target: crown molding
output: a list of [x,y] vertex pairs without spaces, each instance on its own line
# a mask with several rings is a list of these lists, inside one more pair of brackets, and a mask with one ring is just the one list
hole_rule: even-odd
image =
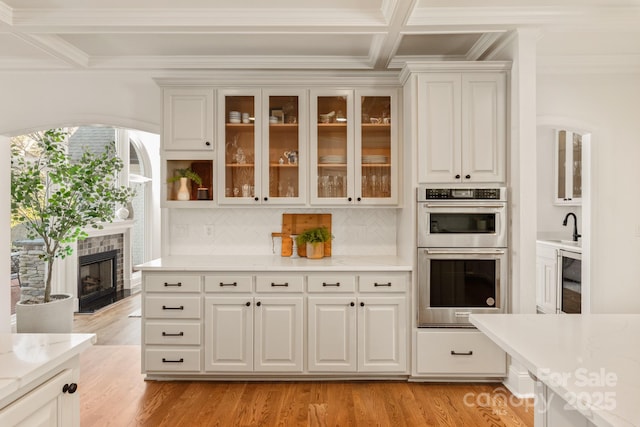
[[89,56],[83,51],[68,43],[58,36],[43,34],[32,34],[14,33],[15,36],[50,55],[72,66],[86,68],[89,63]]
[[537,70],[538,74],[630,74],[636,74],[640,73],[640,55],[595,55],[591,56],[585,55],[577,56],[539,56],[537,59]]
[[322,87],[326,86],[333,87],[360,87],[364,86],[389,87],[399,87],[398,71],[376,71],[318,70],[314,71],[276,70],[205,70],[199,71],[170,72],[154,76],[154,81],[160,86],[218,86],[223,85],[254,86],[290,86],[295,85],[309,87]]
[[403,85],[412,73],[433,72],[485,72],[510,71],[512,67],[512,61],[416,61],[408,61],[401,71],[399,78]]
[[471,61],[479,60],[504,34],[504,32],[492,32],[490,33],[484,33],[474,44],[468,52],[465,59]]

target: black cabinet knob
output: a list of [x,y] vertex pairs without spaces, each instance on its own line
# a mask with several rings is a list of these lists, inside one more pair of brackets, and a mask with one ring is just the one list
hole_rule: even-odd
[[248,308],[251,304],[251,302],[246,302],[245,306],[246,305]]
[[264,199],[263,199],[265,202],[268,201],[268,197],[264,197]]
[[208,141],[206,141],[205,144],[207,147],[211,146],[211,143]]
[[348,201],[351,202],[352,200],[352,198],[350,197],[348,197]]
[[460,179],[461,176],[458,174],[456,175],[455,176],[456,179]]
[[471,177],[468,173],[466,176],[465,174],[465,179],[470,179]]
[[261,302],[257,302],[256,304],[257,306],[261,306]]
[[354,302],[350,302],[350,306],[352,307],[356,305],[355,304]]
[[74,393],[77,391],[77,385],[76,383],[73,383],[69,384],[65,384],[62,389],[62,392],[65,393],[73,394]]
[[363,199],[360,197],[358,197],[357,200],[359,202]]
[[363,307],[365,306],[365,303],[364,302],[360,302],[360,306]]
[[255,197],[254,199],[256,202],[259,201],[259,197]]

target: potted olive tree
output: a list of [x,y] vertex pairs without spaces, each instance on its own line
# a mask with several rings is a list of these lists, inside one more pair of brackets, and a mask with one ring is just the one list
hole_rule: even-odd
[[85,150],[78,161],[72,162],[67,150],[68,132],[62,129],[53,129],[35,135],[32,150],[36,154],[29,158],[13,146],[12,153],[11,174],[12,219],[23,224],[29,239],[42,239],[43,252],[40,257],[46,265],[44,291],[41,301],[19,302],[16,307],[17,332],[71,332],[73,317],[73,300],[69,294],[51,295],[52,273],[55,259],[70,256],[73,251],[72,243],[87,238],[86,227],[102,228],[101,223],[113,221],[116,208],[129,202],[134,195],[134,190],[117,184],[117,174],[123,167],[123,161],[116,156],[114,144],[109,144],[101,154],[95,154]]
[[324,247],[325,243],[331,240],[333,236],[332,236],[327,227],[322,226],[310,229],[304,231],[296,237],[296,244],[300,247],[305,244],[306,253],[306,257],[312,259],[319,259],[324,257]]

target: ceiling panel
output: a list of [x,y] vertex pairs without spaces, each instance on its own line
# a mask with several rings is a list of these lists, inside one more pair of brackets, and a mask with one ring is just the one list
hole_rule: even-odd
[[471,33],[469,34],[437,34],[405,35],[402,39],[396,54],[402,56],[429,55],[444,56],[442,55],[464,56],[474,45],[483,34]]

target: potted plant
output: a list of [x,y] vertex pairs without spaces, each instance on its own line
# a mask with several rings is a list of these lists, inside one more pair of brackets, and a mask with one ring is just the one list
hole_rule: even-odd
[[133,198],[134,190],[117,184],[117,174],[123,167],[123,161],[116,156],[114,144],[109,144],[101,154],[94,154],[85,150],[78,161],[73,162],[67,152],[67,140],[70,134],[64,129],[53,129],[35,135],[32,150],[35,154],[32,158],[25,156],[25,152],[16,147],[12,147],[11,172],[12,220],[20,222],[24,225],[28,239],[41,239],[43,247],[41,258],[46,264],[44,280],[44,294],[40,301],[16,304],[17,332],[71,332],[73,317],[73,300],[69,294],[51,295],[52,271],[56,258],[65,258],[73,253],[72,243],[87,238],[86,227],[102,228],[101,223],[113,221],[117,205],[124,206]]
[[296,237],[296,244],[300,247],[305,244],[307,258],[316,259],[324,258],[324,248],[325,242],[329,242],[333,237],[327,227],[323,226],[306,230],[297,236]]
[[[185,201],[190,199],[190,193],[187,185],[188,179],[200,186],[202,185],[202,180],[200,176],[190,168],[181,168],[175,170],[175,175],[166,179],[168,183],[174,183],[178,181],[180,182],[180,186],[177,195],[177,200]],[[205,188],[199,187],[203,189]]]

